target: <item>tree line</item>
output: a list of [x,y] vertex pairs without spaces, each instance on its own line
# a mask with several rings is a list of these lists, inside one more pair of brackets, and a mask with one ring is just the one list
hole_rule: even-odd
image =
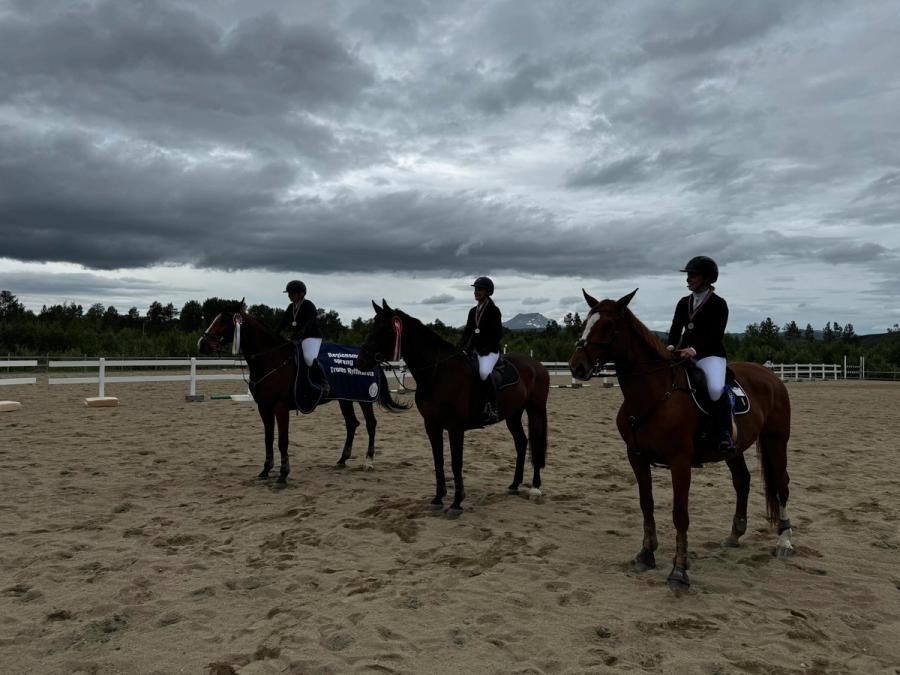
[[[81,304],[67,303],[43,307],[37,314],[25,308],[11,291],[3,290],[0,294],[0,353],[15,356],[76,356],[181,357],[195,354],[197,338],[219,312],[233,309],[237,300],[214,297],[202,301],[190,300],[177,310],[172,303],[153,302],[143,314],[135,306],[123,312],[98,302],[85,309]],[[829,322],[817,332],[809,323],[802,330],[794,320],[780,326],[768,317],[761,322],[748,325],[741,335],[727,334],[725,339],[729,360],[784,363],[842,363],[845,355],[854,364],[864,355],[870,370],[890,369],[900,364],[900,327],[896,324],[883,336],[858,337],[851,323]],[[577,313],[568,313],[561,322],[549,321],[542,331],[505,331],[503,341],[506,350],[528,353],[543,361],[566,361],[583,329],[582,317]],[[346,345],[359,346],[367,335],[372,320],[358,317],[345,324],[337,311],[319,308],[319,321],[326,340]],[[249,314],[271,326],[276,325],[285,310],[255,303],[247,308]],[[437,319],[427,325],[453,344],[459,341],[462,329],[449,326]]]

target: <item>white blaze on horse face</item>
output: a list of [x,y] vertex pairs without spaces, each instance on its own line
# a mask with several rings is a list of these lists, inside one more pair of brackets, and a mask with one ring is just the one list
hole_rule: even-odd
[[593,313],[588,316],[586,321],[581,339],[584,343],[587,343],[590,333],[592,329],[599,319],[599,313]]

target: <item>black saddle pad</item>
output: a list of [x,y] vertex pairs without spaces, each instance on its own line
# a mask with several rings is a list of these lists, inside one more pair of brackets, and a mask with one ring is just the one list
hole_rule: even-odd
[[[698,409],[705,414],[710,415],[713,409],[713,403],[710,399],[706,385],[705,375],[701,369],[693,367],[686,370],[692,397]],[[730,388],[735,400],[733,412],[735,416],[747,414],[750,410],[751,405],[749,396],[736,379],[733,372],[729,367],[726,371],[726,388]]]

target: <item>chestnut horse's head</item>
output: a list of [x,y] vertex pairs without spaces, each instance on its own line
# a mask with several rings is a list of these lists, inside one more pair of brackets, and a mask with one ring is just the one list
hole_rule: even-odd
[[575,350],[569,360],[570,371],[573,377],[584,381],[591,378],[595,366],[616,358],[621,349],[619,338],[624,332],[627,320],[626,313],[627,306],[637,291],[636,289],[617,301],[609,300],[598,301],[583,290],[583,294],[590,308],[584,323],[584,329],[581,337],[576,343]]
[[403,329],[403,321],[398,311],[389,307],[384,299],[380,307],[373,301],[375,316],[368,334],[359,351],[359,355],[356,362],[356,367],[361,370],[370,370],[378,363],[399,360],[402,356],[400,346],[400,340]]

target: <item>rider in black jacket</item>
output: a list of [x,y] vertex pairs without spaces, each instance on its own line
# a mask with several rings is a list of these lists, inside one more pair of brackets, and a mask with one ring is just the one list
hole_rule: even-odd
[[459,347],[465,352],[474,351],[477,356],[479,364],[479,375],[482,381],[485,399],[484,420],[486,424],[496,423],[499,419],[496,401],[496,391],[490,375],[499,358],[500,352],[500,342],[503,330],[501,312],[490,296],[494,293],[494,284],[489,277],[480,277],[472,284],[477,305],[470,309]]
[[691,259],[682,271],[687,273],[687,285],[692,294],[679,299],[668,336],[668,350],[677,352],[682,358],[692,358],[705,375],[708,393],[715,406],[716,417],[720,431],[719,449],[727,453],[735,449],[732,433],[732,411],[730,397],[724,395],[726,368],[726,353],[724,345],[724,336],[728,318],[728,307],[726,301],[715,293],[713,284],[718,279],[718,266],[710,257],[698,256]]
[[322,335],[317,322],[317,309],[311,301],[305,298],[306,292],[306,286],[302,281],[293,280],[288,283],[284,292],[288,293],[291,303],[286,309],[276,328],[276,332],[281,333],[289,329],[292,341],[300,343],[304,361],[309,369],[309,376],[311,383],[321,389],[325,397],[330,393],[330,387],[324,372],[317,359],[322,340]]

